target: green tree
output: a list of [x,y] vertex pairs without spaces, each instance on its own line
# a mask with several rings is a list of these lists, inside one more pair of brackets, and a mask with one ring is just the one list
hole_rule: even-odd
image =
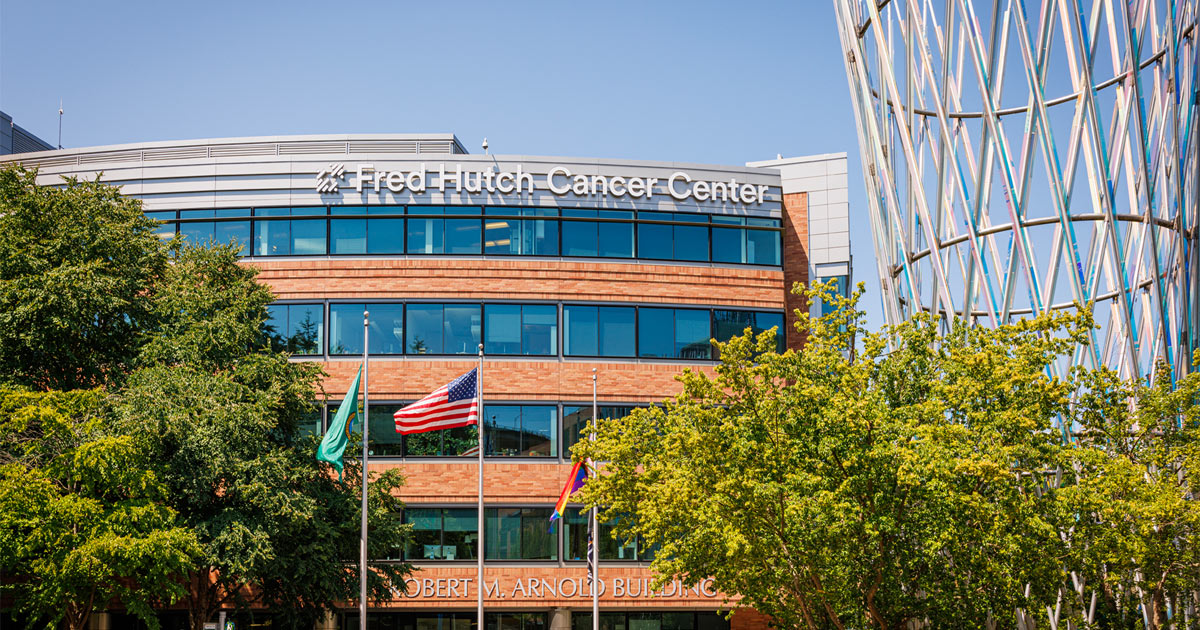
[[39,621],[50,629],[62,623],[71,630],[83,630],[93,612],[105,609],[114,597],[153,628],[159,626],[150,606],[173,603],[184,591],[172,578],[187,568],[200,548],[193,533],[177,525],[175,513],[162,504],[165,487],[150,469],[146,456],[129,437],[110,433],[105,394],[97,390],[39,393],[0,387],[0,565],[11,578],[0,583],[0,592],[12,596],[16,609],[32,624]]
[[[337,602],[352,599],[357,591],[360,468],[348,461],[344,487],[315,460],[316,437],[303,435],[301,424],[313,408],[321,371],[316,363],[290,361],[286,353],[270,350],[264,327],[266,305],[274,299],[269,289],[255,282],[255,269],[238,264],[235,248],[179,245],[173,263],[155,297],[155,307],[166,323],[147,342],[118,408],[124,428],[151,453],[168,492],[168,503],[201,541],[200,560],[186,573],[184,602],[189,609],[191,627],[198,630],[222,607],[261,605],[277,613],[282,624],[309,625]],[[397,471],[378,476],[371,488],[371,557],[383,558],[406,543],[408,528],[398,520],[399,504],[391,492],[403,481]],[[381,564],[372,568],[372,594],[377,600],[390,596],[390,588],[402,586],[408,565]]]
[[719,344],[722,361],[713,377],[689,369],[679,377],[684,392],[661,406],[600,423],[595,442],[580,441],[572,456],[603,461],[604,474],[585,485],[584,501],[602,507],[603,520],[623,515],[613,533],[622,540],[639,536],[659,548],[652,567],[660,577],[694,582],[711,576],[721,592],[741,595],[744,603],[770,615],[781,628],[899,628],[925,621],[937,627],[1013,626],[1017,615],[1043,610],[1063,582],[1065,554],[1049,497],[1060,440],[1053,420],[1068,412],[1072,383],[1046,375],[1091,322],[1047,316],[994,330],[956,326],[942,337],[933,318],[919,318],[881,334],[863,332],[855,297],[838,298],[826,290],[824,298],[838,302],[838,310],[815,320],[801,310],[798,327],[808,340],[804,351],[776,354],[772,331]]
[[1064,484],[1061,490],[1064,537],[1069,544],[1072,585],[1079,599],[1074,605],[1077,620],[1096,627],[1127,628],[1143,627],[1149,630],[1168,627],[1168,610],[1174,610],[1177,624],[1182,610],[1195,603],[1196,589],[1200,581],[1200,504],[1194,491],[1200,484],[1200,374],[1194,371],[1173,386],[1168,368],[1161,365],[1154,385],[1121,380],[1109,369],[1083,373],[1074,447],[1064,452]]
[[121,196],[117,188],[68,178],[61,187],[37,186],[36,171],[9,164],[0,169],[0,381],[42,389],[88,388],[120,382],[138,351],[144,329],[155,326],[146,298],[167,266],[166,250],[154,232],[155,224],[141,213],[140,202]]

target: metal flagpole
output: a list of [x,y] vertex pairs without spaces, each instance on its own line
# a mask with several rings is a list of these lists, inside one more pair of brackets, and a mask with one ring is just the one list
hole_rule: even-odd
[[[591,520],[592,542],[591,546],[592,584],[592,630],[599,630],[599,612],[598,593],[599,589],[598,566],[599,533],[597,519],[597,507],[593,506],[591,513]],[[595,427],[598,423],[597,390],[597,369],[592,368],[593,393],[592,410],[593,428],[589,437],[590,441],[595,442]],[[591,467],[592,462],[588,462]]]
[[477,630],[485,630],[484,617],[484,537],[485,525],[483,496],[484,486],[484,416],[482,390],[482,378],[484,351],[484,347],[481,342],[478,347],[479,363],[477,373],[477,396],[478,408],[477,425],[478,443],[477,447],[478,467],[477,501],[478,521],[477,574]]
[[[368,436],[369,432],[368,413],[368,387],[369,311],[364,310],[364,340],[362,385],[363,403],[362,429],[363,433],[362,464],[363,477],[362,481],[360,561],[360,630],[367,630],[367,563],[368,509]],[[350,404],[358,404],[356,399]]]

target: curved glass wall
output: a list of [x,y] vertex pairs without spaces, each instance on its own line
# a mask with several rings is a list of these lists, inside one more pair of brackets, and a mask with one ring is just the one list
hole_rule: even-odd
[[157,234],[166,239],[177,233],[191,242],[237,243],[244,256],[261,257],[329,255],[444,255],[554,256],[758,265],[777,267],[782,264],[780,219],[651,211],[461,206],[327,206],[146,212],[148,217],[164,222]]

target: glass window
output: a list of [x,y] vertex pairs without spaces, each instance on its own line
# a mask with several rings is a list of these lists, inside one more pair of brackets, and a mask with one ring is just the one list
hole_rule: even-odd
[[214,223],[214,240],[222,245],[235,244],[240,246],[239,256],[248,256],[251,243],[251,225],[249,220],[244,221],[218,221]]
[[[597,223],[593,221],[578,221],[564,220],[561,227],[562,235],[562,251],[564,256],[578,256],[595,257],[599,254]],[[562,217],[567,218],[593,218],[597,216],[596,210],[571,210],[562,210]]]
[[[588,422],[592,419],[592,405],[563,405],[563,457],[568,457],[571,448],[581,437],[581,431],[585,430]],[[610,406],[600,405],[598,411],[602,420],[618,418],[622,418],[630,414],[637,407],[631,406]]]
[[743,226],[746,220],[742,217],[735,217],[715,215],[711,217],[713,223],[712,232],[712,261],[728,263],[746,263],[746,245],[745,230],[739,227],[724,227],[728,226]]
[[404,513],[404,521],[413,525],[413,536],[406,552],[406,560],[476,560],[475,550],[478,544],[478,523],[476,508],[407,508]]
[[326,255],[326,220],[320,219],[307,219],[305,220],[292,220],[291,225],[291,253],[295,255]]
[[564,307],[564,331],[566,354],[572,356],[634,356],[635,344],[634,325],[635,315],[633,307],[602,307],[570,305]]
[[369,434],[369,456],[383,456],[398,457],[403,455],[402,444],[402,434],[395,431],[394,413],[404,405],[397,404],[381,404],[371,403],[368,412],[370,429]]
[[557,307],[553,305],[522,305],[490,304],[484,306],[485,320],[485,352],[489,354],[516,354],[548,356],[557,354]]
[[[438,218],[409,218],[407,224],[407,252],[422,254],[438,254],[445,253],[444,232],[444,219]],[[409,213],[417,215],[444,215],[443,207],[438,206],[409,207]]]
[[214,221],[195,221],[195,219],[212,218],[215,214],[213,210],[184,210],[179,212],[182,220],[180,224],[180,234],[193,245],[202,245],[207,244],[212,240],[214,231]]
[[499,613],[486,613],[484,618],[486,630],[547,630],[549,626],[546,613],[534,612],[503,612]]
[[553,405],[486,405],[484,412],[485,421],[488,428],[486,436],[486,455],[493,456],[551,457],[557,456],[557,407]]
[[709,310],[675,309],[675,357],[683,359],[700,360],[707,360],[712,358],[711,332],[711,319]]
[[634,250],[634,228],[633,223],[634,213],[630,211],[619,211],[603,210],[598,212],[599,218],[620,219],[630,219],[630,222],[604,222],[598,224],[598,256],[605,257],[632,258]]
[[478,456],[478,433],[475,425],[468,426],[408,435],[404,437],[405,451],[405,457],[443,457]]
[[320,436],[323,435],[322,406],[319,405],[312,410],[303,414],[299,422],[298,433],[299,437],[306,437],[312,435]]
[[442,335],[443,305],[439,304],[409,304],[407,308],[406,321],[406,345],[408,353],[415,354],[443,354]]
[[[481,221],[477,219],[445,219],[445,252],[449,254],[479,254],[481,250]],[[456,208],[456,210],[463,210],[472,213],[479,213],[479,208]]]
[[[672,226],[668,225],[645,223],[638,223],[638,252],[640,258],[668,260],[673,258],[672,244],[673,236]],[[638,217],[642,220],[670,221],[672,214],[663,212],[638,212]]]
[[[676,225],[673,229],[674,259],[684,261],[709,261],[709,227],[699,225]],[[678,221],[698,222],[708,218],[703,215],[675,213],[674,218]]]
[[361,254],[366,253],[367,241],[367,219],[330,219],[330,250],[332,254]]
[[557,560],[557,536],[549,531],[548,525],[551,508],[486,508],[485,512],[486,534],[486,558],[490,560]]
[[488,216],[484,220],[484,252],[488,254],[513,255],[535,255],[552,256],[558,254],[558,222],[553,219],[519,219],[515,217],[528,217],[557,216],[557,209],[488,207],[484,211]]
[[711,359],[710,328],[710,315],[708,310],[656,308],[644,307],[639,310],[639,356],[654,358]]
[[253,212],[253,216],[263,216],[278,217],[282,216],[286,217],[291,215],[291,209],[286,207],[281,207],[279,208],[255,208]]
[[443,352],[447,354],[477,354],[481,336],[481,318],[479,305],[446,305],[444,309],[444,327]]
[[773,327],[777,328],[776,343],[776,352],[783,352],[785,348],[785,333],[782,313],[774,312],[745,311],[713,310],[713,338],[724,343],[733,337],[742,335],[746,328],[751,328],[754,335]]
[[[849,289],[848,276],[843,275],[818,277],[819,282],[833,283],[834,291],[839,295],[846,297]],[[822,317],[836,311],[836,304],[830,303],[826,303],[825,300],[820,300],[820,313]]]
[[[587,546],[587,526],[591,511],[584,511],[581,507],[569,508],[564,516],[564,553],[567,560],[586,560]],[[614,522],[599,522],[599,552],[601,560],[616,560],[637,561],[637,546],[634,542],[624,543],[618,542],[613,535]]]
[[404,353],[403,318],[403,304],[354,304],[332,303],[330,307],[330,327],[329,354],[339,354],[361,355],[363,335],[362,316],[364,309],[370,312],[370,354],[375,355],[398,355]]
[[[600,630],[626,630],[627,626],[626,617],[626,613],[622,612],[600,612]],[[576,611],[571,613],[572,630],[592,630],[593,627],[591,611],[581,612]],[[585,592],[590,594],[590,590]]]
[[[288,220],[255,220],[254,225],[254,256],[267,256],[286,255],[290,254],[292,241],[290,227],[292,223]],[[256,213],[262,212],[256,209]]]
[[296,355],[314,355],[320,353],[324,337],[323,332],[323,304],[276,304],[268,306],[268,318],[265,323],[266,331],[275,349],[284,350]]
[[[369,218],[367,222],[367,237],[366,241],[367,253],[374,254],[397,254],[405,252],[405,219],[399,218]],[[396,208],[387,208],[387,210],[396,211],[401,210]]]
[[176,211],[156,211],[154,212],[145,212],[145,216],[153,220],[161,222],[153,231],[161,240],[168,240],[174,237],[176,229]]
[[307,206],[303,207],[292,207],[290,212],[291,216],[317,216],[326,215],[328,211],[326,206]]
[[[781,265],[781,256],[780,232],[776,230],[747,230],[747,262],[751,264],[772,265]],[[754,226],[779,227],[779,219],[747,218],[747,225]]]
[[648,308],[644,307],[639,309],[638,345],[639,356],[655,358],[671,358],[675,356],[674,341],[674,309],[664,308]]

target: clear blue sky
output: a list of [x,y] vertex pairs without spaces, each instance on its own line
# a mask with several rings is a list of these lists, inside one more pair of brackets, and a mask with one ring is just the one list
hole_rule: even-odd
[[815,153],[848,153],[852,238],[856,279],[868,284],[865,306],[873,325],[882,323],[854,124],[830,0],[730,2],[418,2],[68,2],[53,0],[0,0],[0,108],[25,128],[54,144],[60,98],[65,110],[61,143],[68,147],[189,138],[316,133],[453,132],[474,153],[485,135],[494,153],[626,158],[726,164]]

